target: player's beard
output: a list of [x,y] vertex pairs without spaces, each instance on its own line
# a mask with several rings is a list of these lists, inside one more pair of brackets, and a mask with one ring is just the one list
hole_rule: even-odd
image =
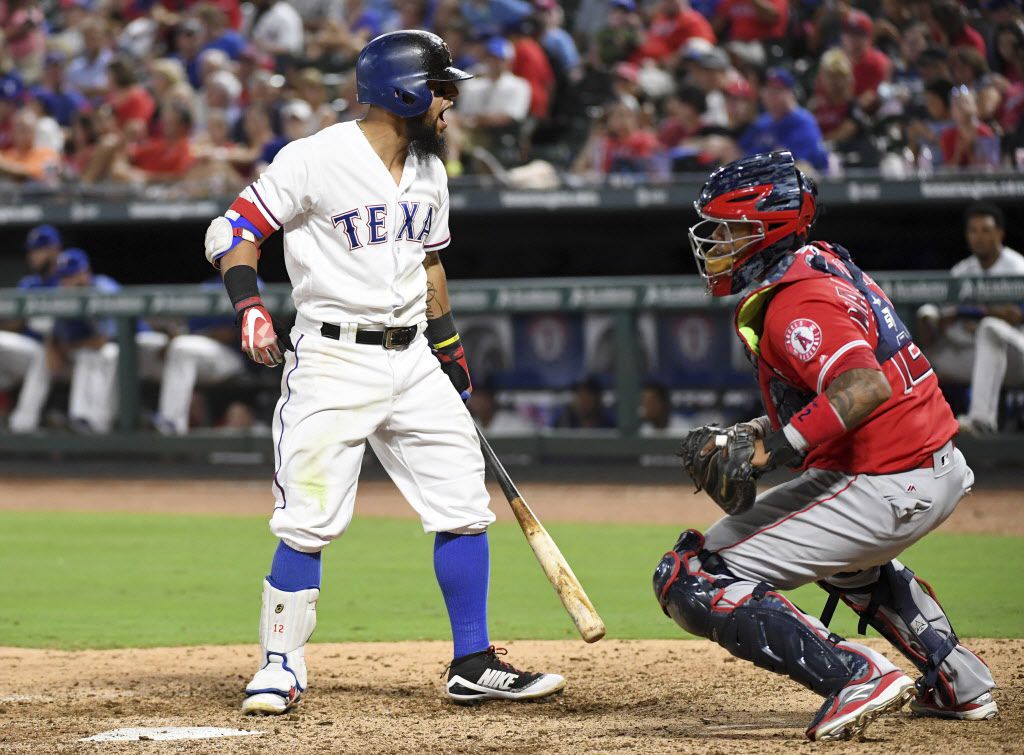
[[424,160],[434,155],[444,163],[447,158],[448,146],[443,134],[439,134],[437,130],[437,117],[428,121],[429,115],[425,114],[421,118],[407,121],[407,133],[409,140],[409,152],[419,160]]

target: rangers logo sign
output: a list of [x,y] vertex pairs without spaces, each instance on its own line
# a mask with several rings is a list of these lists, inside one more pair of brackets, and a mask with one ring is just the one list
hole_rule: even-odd
[[819,326],[812,320],[800,318],[792,321],[787,328],[785,334],[785,344],[788,351],[802,362],[806,362],[813,358],[820,348],[822,340],[822,332]]

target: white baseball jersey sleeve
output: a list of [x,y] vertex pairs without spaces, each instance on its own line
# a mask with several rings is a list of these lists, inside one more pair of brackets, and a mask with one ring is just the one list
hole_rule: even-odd
[[404,327],[424,320],[426,315],[426,275],[423,265],[425,254],[445,248],[450,243],[447,177],[442,162],[434,156],[425,161],[409,155],[398,185],[355,121],[338,124],[285,146],[265,172],[242,192],[232,208],[266,235],[283,228],[285,262],[293,288],[293,301],[299,313],[309,321]]

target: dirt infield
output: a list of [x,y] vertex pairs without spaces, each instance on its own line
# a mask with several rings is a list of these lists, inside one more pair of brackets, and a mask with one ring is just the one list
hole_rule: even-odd
[[[802,735],[820,700],[784,679],[737,661],[711,642],[681,641],[605,641],[589,647],[579,642],[517,642],[509,645],[512,658],[566,673],[570,683],[558,699],[530,704],[491,703],[466,709],[443,699],[441,675],[448,643],[320,644],[310,645],[311,691],[296,711],[279,718],[245,718],[239,714],[240,692],[253,670],[255,647],[214,647],[69,653],[0,648],[0,752],[19,753],[303,753],[514,752],[547,753],[615,752],[656,753],[768,753],[826,751],[848,753],[1020,753],[1024,732],[1022,689],[1024,640],[973,641],[1003,685],[996,695],[1003,712],[999,720],[976,723],[917,719],[906,710],[880,719],[871,726],[863,743],[811,745]],[[80,743],[80,739],[107,730],[132,726],[217,726],[260,731],[262,736],[192,742]]]
[[[1001,719],[979,723],[921,720],[903,711],[874,723],[865,742],[812,746],[802,734],[820,699],[783,679],[736,660],[711,642],[681,641],[521,642],[509,644],[512,661],[565,673],[570,681],[565,694],[554,700],[533,704],[494,703],[469,709],[451,705],[443,697],[441,676],[448,642],[320,644],[310,645],[311,691],[298,710],[278,719],[247,719],[238,714],[242,688],[254,670],[256,646],[69,652],[0,648],[0,753],[312,753],[498,752],[775,753],[828,749],[845,753],[1020,753],[1024,739],[1024,640],[977,640],[970,643],[994,669]],[[0,495],[0,508],[250,515],[267,513],[273,505],[266,482],[48,480],[6,480]],[[679,486],[531,484],[523,487],[527,498],[545,521],[645,522],[702,525],[717,519],[718,510],[701,496],[691,496]],[[943,530],[1024,535],[1024,491],[981,491],[965,501]],[[84,743],[80,739],[108,730],[134,726],[218,726],[259,731],[261,736],[188,742]],[[390,482],[361,484],[356,516],[413,516]],[[500,519],[512,518],[496,489],[494,508]]]
[[[247,515],[269,515],[274,505],[269,482],[168,480],[38,479],[6,479],[0,491],[0,510],[62,510]],[[542,521],[657,523],[701,526],[709,524],[721,516],[721,511],[704,494],[692,495],[686,486],[530,483],[522,486],[522,492]],[[952,517],[943,526],[943,531],[1014,535],[1024,535],[1024,489],[978,490],[962,502]],[[415,517],[413,510],[404,502],[394,485],[387,481],[360,482],[355,515],[377,517]],[[514,519],[497,486],[491,486],[492,507],[499,520],[510,521]]]

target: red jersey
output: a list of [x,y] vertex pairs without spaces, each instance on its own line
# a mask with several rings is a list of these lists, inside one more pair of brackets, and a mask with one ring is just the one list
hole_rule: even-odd
[[[807,261],[820,253],[839,270],[847,270],[840,259],[813,246],[796,251],[793,263],[780,280],[760,288],[744,298],[737,309],[736,325],[741,337],[758,357],[758,377],[763,399],[775,430],[787,419],[778,416],[769,382],[780,380],[807,396],[807,401],[826,390],[836,376],[853,369],[881,370],[892,388],[891,397],[858,426],[841,437],[810,449],[803,466],[854,473],[883,474],[909,470],[929,461],[932,454],[958,432],[958,426],[929,362],[914,343],[908,341],[895,355],[880,365],[875,353],[880,337],[873,309],[853,284],[811,267]],[[893,306],[878,285],[865,274],[865,281],[888,313]]]
[[541,120],[547,115],[555,79],[554,74],[543,48],[534,40],[524,36],[514,43],[515,56],[511,66],[512,73],[524,79],[530,84],[531,92],[530,115]]
[[728,39],[736,41],[751,41],[780,39],[786,36],[789,19],[789,3],[785,0],[770,0],[778,14],[774,22],[766,22],[760,19],[751,0],[722,0],[716,10],[716,16],[727,21],[729,26]]
[[686,9],[671,17],[659,12],[652,16],[644,44],[629,58],[633,62],[638,63],[646,59],[662,60],[674,55],[690,38],[702,38],[715,45],[717,40],[712,26],[703,15],[693,9]]
[[870,47],[859,60],[853,63],[854,89],[854,94],[856,98],[866,91],[877,91],[879,85],[890,78],[892,66],[890,59],[882,52],[876,48]]

